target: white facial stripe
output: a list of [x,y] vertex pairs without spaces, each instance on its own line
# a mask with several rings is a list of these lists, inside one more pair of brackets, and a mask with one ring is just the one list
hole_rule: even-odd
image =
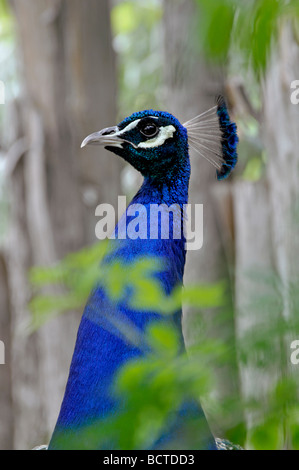
[[155,138],[148,140],[144,142],[140,142],[138,145],[139,148],[154,148],[163,145],[166,140],[173,137],[174,132],[175,134],[176,128],[172,125],[168,125],[170,126],[161,127],[159,133]]
[[[127,125],[125,128],[115,133],[114,135],[118,135],[116,136],[122,135],[122,134],[127,132],[135,128],[141,120],[142,119],[136,119],[136,120]],[[148,116],[152,119],[158,119],[158,117],[156,116]]]
[[140,121],[140,119],[137,119],[129,124],[123,129],[113,134],[115,136],[120,136],[124,133],[133,129],[137,126]]

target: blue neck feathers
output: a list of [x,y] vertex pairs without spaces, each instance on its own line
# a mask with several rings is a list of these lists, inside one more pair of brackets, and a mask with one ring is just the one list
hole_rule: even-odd
[[189,157],[182,161],[181,165],[172,169],[173,168],[168,168],[167,176],[150,176],[146,177],[142,186],[134,198],[131,204],[137,201],[142,204],[151,204],[156,203],[161,204],[163,203],[169,206],[172,204],[178,204],[182,207],[183,205],[188,203],[188,191],[190,175],[190,168]]
[[[115,322],[111,321],[119,316],[124,319],[128,319],[134,326],[142,331],[152,320],[162,320],[161,315],[154,312],[137,312],[131,309],[126,303],[109,299],[102,287],[98,287],[92,294],[85,308],[78,332],[76,344],[64,397],[56,427],[50,443],[49,449],[55,449],[64,448],[60,441],[59,436],[68,432],[73,432],[98,420],[107,417],[111,413],[116,414],[119,406],[111,394],[111,385],[119,368],[131,359],[142,354],[139,348],[130,344],[115,331]],[[159,278],[165,292],[169,295],[177,285],[182,284],[185,260],[184,236],[179,240],[171,239],[140,239],[112,240],[117,245],[112,256],[129,263],[141,256],[159,256],[167,261],[165,269]],[[144,183],[127,208],[125,225],[127,229],[134,217],[128,213],[134,204],[139,204],[145,207],[145,216],[149,225],[148,214],[152,204],[164,204],[168,206],[176,203],[182,208],[188,201],[188,188],[190,172],[189,156],[185,155],[179,168],[168,169],[167,177],[145,177]],[[174,322],[181,333],[181,310],[168,321]],[[213,445],[213,439],[207,426],[205,438]],[[117,235],[120,230],[121,221],[115,229]],[[113,449],[113,443],[109,443],[109,449]],[[184,339],[181,334],[182,348]],[[198,406],[198,413],[201,414],[201,410]]]

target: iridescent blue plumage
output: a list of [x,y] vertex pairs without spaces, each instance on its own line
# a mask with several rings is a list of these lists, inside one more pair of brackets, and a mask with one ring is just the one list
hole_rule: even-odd
[[[180,210],[188,201],[188,189],[190,174],[187,131],[174,116],[165,112],[146,110],[132,115],[116,126],[93,134],[84,140],[83,146],[92,143],[99,143],[123,158],[141,172],[144,177],[144,183],[127,209],[126,214],[115,229],[116,238],[110,241],[114,250],[103,262],[100,267],[104,272],[111,267],[114,261],[120,261],[129,269],[139,258],[155,257],[161,261],[162,269],[155,278],[166,295],[170,295],[178,286],[182,286],[186,253],[182,214],[178,221],[170,217],[169,238],[150,239],[150,211],[153,204],[166,208],[175,203]],[[79,329],[65,394],[56,426],[48,449],[62,449],[68,447],[63,437],[74,434],[100,420],[106,419],[119,413],[124,405],[120,399],[116,399],[111,393],[111,387],[119,368],[130,360],[144,354],[143,349],[131,343],[119,333],[116,326],[120,320],[129,322],[142,333],[152,321],[171,323],[178,330],[182,351],[184,346],[181,324],[181,309],[168,317],[154,311],[136,311],[129,302],[132,292],[128,291],[125,297],[120,300],[110,298],[104,287],[99,285],[93,291],[85,308]],[[180,409],[175,412],[170,425],[150,448],[162,447],[179,436],[181,425],[187,415],[197,416],[201,424],[198,440],[198,448],[216,448],[214,440],[199,404],[187,400]],[[234,126],[230,122],[225,106],[219,104],[218,113],[224,134],[223,151],[227,167],[234,168],[236,143]],[[138,225],[139,238],[119,237],[121,231],[126,234],[130,223],[134,217],[130,211],[138,203],[145,209]],[[181,235],[178,240],[171,235],[175,224],[178,224]],[[102,443],[91,447],[84,441],[84,448],[104,448]],[[108,441],[104,447],[111,449],[115,448],[115,442]],[[162,232],[160,217],[158,225]],[[143,232],[139,228],[143,224]]]
[[217,170],[217,176],[218,180],[225,179],[231,172],[234,168],[237,162],[237,145],[238,143],[237,128],[235,123],[231,122],[224,99],[221,96],[218,100],[217,110],[217,114],[219,118],[220,126],[223,133],[222,138],[222,142],[223,156],[224,162],[220,170]]

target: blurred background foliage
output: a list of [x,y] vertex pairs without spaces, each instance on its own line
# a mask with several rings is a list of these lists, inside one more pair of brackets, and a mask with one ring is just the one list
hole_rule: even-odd
[[151,0],[147,2],[143,0],[139,2],[133,1],[128,1],[116,3],[111,12],[111,21],[112,31],[114,36],[113,41],[114,48],[118,55],[119,110],[120,119],[128,114],[128,110],[136,111],[147,108],[149,102],[153,108],[161,106],[162,99],[163,73],[162,63],[163,57],[161,46],[161,35],[163,10],[162,3],[158,0]]
[[[232,345],[224,343],[221,338],[214,340],[205,335],[204,323],[201,327],[201,337],[197,345],[189,348],[189,355],[181,351],[177,328],[173,325],[159,321],[151,323],[144,333],[126,321],[116,316],[112,325],[126,341],[139,348],[145,356],[127,362],[120,370],[110,394],[125,401],[124,411],[115,417],[111,417],[70,435],[62,435],[60,439],[68,448],[83,449],[92,442],[105,448],[105,442],[116,442],[116,447],[122,449],[138,449],[147,448],[152,445],[169,425],[174,410],[179,411],[186,400],[196,400],[209,394],[215,385],[210,361],[216,360],[219,366],[230,360],[232,353]],[[170,296],[163,292],[155,276],[164,269],[161,260],[155,258],[139,259],[128,267],[117,259],[112,263],[99,266],[102,260],[113,252],[114,245],[102,242],[92,247],[70,255],[53,268],[35,268],[31,272],[31,281],[36,288],[55,285],[66,288],[64,292],[36,296],[31,303],[31,307],[33,315],[29,327],[31,331],[39,327],[55,313],[59,313],[84,306],[95,285],[104,288],[110,300],[117,303],[125,300],[129,307],[140,312],[154,311],[166,316],[175,314],[182,303],[197,308],[223,308],[225,304],[225,283],[184,286],[183,292],[180,287]],[[201,420],[195,419],[187,415],[184,420],[185,444],[187,448],[197,449]],[[230,402],[223,413],[233,413],[238,405],[231,396]],[[111,319],[101,319],[106,328],[111,324]],[[239,434],[231,430],[232,436],[239,440]],[[219,323],[225,320],[224,312],[219,318]],[[129,290],[133,294],[128,298]]]
[[[115,325],[121,334],[144,349],[144,358],[129,363],[120,370],[113,393],[123,395],[127,404],[126,411],[117,418],[85,430],[69,447],[84,448],[85,441],[100,436],[104,445],[111,435],[121,449],[134,449],[149,446],[168,422],[170,410],[179,407],[187,396],[202,400],[205,411],[215,433],[249,449],[299,449],[299,367],[290,363],[290,342],[299,337],[298,258],[298,217],[294,216],[298,200],[298,152],[299,108],[290,103],[290,82],[299,78],[299,5],[297,0],[124,0],[105,2],[105,14],[112,31],[90,40],[93,52],[106,60],[107,82],[116,84],[106,94],[114,102],[106,122],[98,109],[87,119],[89,98],[103,109],[104,96],[96,90],[106,86],[100,71],[94,68],[94,55],[85,64],[100,83],[95,85],[82,71],[73,49],[80,49],[74,37],[87,38],[86,30],[79,25],[80,19],[88,30],[90,18],[83,17],[79,1],[74,2],[79,17],[69,11],[65,0],[51,4],[44,0],[37,13],[24,17],[19,1],[0,1],[0,79],[5,83],[6,106],[0,105],[0,223],[3,270],[0,265],[0,282],[3,286],[2,305],[1,333],[12,352],[8,375],[1,378],[5,384],[0,410],[5,405],[9,412],[1,417],[0,448],[21,448],[47,441],[58,412],[77,326],[75,312],[81,311],[94,285],[102,282],[114,300],[120,299],[128,285],[134,285],[133,304],[145,310],[154,308],[170,316],[181,301],[195,319],[196,342],[191,341],[187,355],[179,352],[176,332],[168,326],[153,323],[143,337],[127,324]],[[233,176],[219,195],[211,172],[208,177],[211,206],[205,205],[206,211],[217,213],[216,232],[205,234],[213,243],[203,247],[205,263],[215,266],[211,281],[198,257],[193,260],[201,272],[170,298],[161,293],[150,275],[159,267],[155,260],[139,260],[129,272],[118,264],[111,265],[108,271],[99,270],[99,263],[109,248],[107,243],[94,244],[94,235],[68,239],[60,229],[64,223],[51,212],[51,175],[55,173],[52,153],[40,158],[44,164],[51,225],[56,253],[48,257],[52,241],[45,243],[45,253],[37,245],[31,227],[36,206],[29,204],[26,163],[12,151],[25,122],[16,125],[16,109],[21,106],[21,115],[35,109],[44,128],[44,140],[52,150],[61,137],[53,122],[58,115],[79,116],[69,133],[76,136],[67,149],[80,161],[74,148],[92,130],[114,124],[132,112],[145,108],[174,109],[181,113],[200,112],[207,96],[219,94],[218,86],[214,87],[214,69],[221,70],[221,82],[239,131],[239,163]],[[47,81],[41,82],[39,55],[33,51],[34,73],[28,80],[26,40],[32,24],[41,18],[42,27],[51,28],[49,37],[38,31],[42,42],[48,41],[45,61],[59,56],[53,44],[62,40],[67,78],[71,72],[74,79],[69,86],[72,92],[65,101],[76,103],[59,114],[46,114],[54,103],[40,96],[56,96],[57,77],[50,68],[46,70]],[[107,159],[94,171],[92,154],[88,165],[98,179],[102,194],[89,174],[77,175],[78,162],[70,173],[81,182],[74,190],[83,197],[77,205],[84,215],[69,231],[78,232],[86,213],[91,207],[90,232],[95,225],[94,206],[111,195],[105,185],[121,174],[118,191],[132,194],[139,183],[134,171],[125,167],[111,168]],[[190,449],[196,449],[196,434],[201,429],[191,419],[185,422],[186,442]],[[181,109],[173,90],[182,93],[182,100],[196,92],[194,103]],[[37,398],[50,383],[53,396],[53,406]],[[54,335],[67,346],[68,354],[64,355],[57,346],[57,355],[49,359],[55,348]],[[223,256],[228,271],[226,277],[218,267]],[[33,78],[32,88],[47,87],[36,97],[28,82]],[[221,244],[222,256],[211,258]],[[204,168],[204,163],[196,161],[193,170]],[[233,333],[227,337],[224,333],[229,323]],[[181,77],[182,71],[190,74],[189,82]],[[91,16],[99,12],[92,1]],[[194,191],[195,200],[201,202],[201,193]],[[34,10],[32,0],[26,0],[26,6]],[[86,99],[80,104],[78,89]],[[32,132],[23,130],[30,142]],[[59,313],[67,312],[64,324]],[[20,362],[20,355],[26,355],[27,362]],[[71,327],[69,312],[76,320]],[[56,368],[59,378],[53,385]],[[55,59],[53,67],[63,67]],[[102,41],[104,52],[97,50]],[[211,88],[202,89],[202,81]],[[38,36],[28,43],[28,50]],[[212,69],[211,80],[205,76]],[[37,369],[46,371],[41,377]],[[28,427],[36,429],[28,434]]]

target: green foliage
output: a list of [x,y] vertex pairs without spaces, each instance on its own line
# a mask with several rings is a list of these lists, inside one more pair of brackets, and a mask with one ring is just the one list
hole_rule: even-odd
[[[84,448],[101,443],[103,449],[112,440],[119,449],[137,449],[149,446],[171,422],[173,413],[187,399],[204,398],[205,405],[217,415],[220,429],[222,423],[230,423],[229,438],[238,443],[243,443],[243,429],[247,430],[247,445],[254,449],[279,449],[286,445],[290,448],[299,449],[299,377],[287,375],[290,364],[287,338],[298,339],[299,326],[298,315],[299,309],[298,280],[289,286],[291,314],[288,322],[282,314],[281,285],[273,273],[253,273],[248,277],[256,288],[256,292],[249,305],[243,306],[244,310],[252,314],[253,321],[242,334],[225,343],[206,335],[206,319],[201,311],[205,309],[217,309],[217,315],[213,316],[215,331],[225,328],[227,323],[227,312],[231,307],[226,305],[225,284],[195,285],[175,290],[171,296],[166,296],[153,275],[161,270],[160,261],[154,258],[140,259],[129,268],[123,263],[115,261],[105,267],[101,262],[111,248],[109,244],[104,242],[70,255],[52,268],[35,268],[30,275],[37,295],[30,304],[33,312],[31,330],[38,328],[59,313],[82,308],[95,285],[102,284],[111,299],[118,301],[127,297],[130,307],[142,311],[157,311],[166,320],[151,324],[136,340],[136,332],[131,325],[119,322],[115,325],[128,341],[136,343],[144,353],[140,358],[128,362],[120,369],[111,393],[122,400],[126,405],[120,415],[96,423],[73,434],[61,436],[69,448]],[[199,8],[199,41],[208,57],[218,61],[234,60],[246,69],[251,68],[259,81],[265,72],[272,48],[277,41],[282,23],[291,18],[298,29],[299,1],[257,0],[195,0]],[[132,110],[155,106],[159,102],[162,56],[159,30],[162,16],[161,2],[157,1],[119,1],[112,9],[112,23],[115,49],[119,52],[120,112],[122,116]],[[218,404],[211,394],[215,387],[215,362],[220,369],[233,361],[236,354],[241,371],[255,371],[257,378],[274,371],[272,380],[262,400],[255,396],[232,396]],[[180,351],[178,333],[169,320],[181,303],[193,307],[199,319],[200,329],[198,344],[188,350],[188,355]],[[248,152],[254,157],[248,158],[242,177],[252,181],[260,179],[263,173],[264,155],[258,140],[258,121],[251,119],[239,127],[256,146]],[[192,449],[197,447],[200,422],[190,419],[185,422],[186,448]],[[247,416],[254,423],[247,428]]]
[[40,294],[33,297],[30,306],[32,313],[32,320],[29,326],[30,332],[42,326],[48,320],[59,313],[80,308],[86,301],[92,289],[100,277],[99,268],[99,264],[107,252],[107,243],[103,242],[75,253],[70,254],[62,261],[51,267],[36,267],[31,269],[30,276],[30,280],[36,289],[40,289]]
[[225,59],[228,55],[230,48],[231,36],[231,32],[233,25],[235,13],[235,4],[230,1],[216,0],[212,1],[206,0],[199,0],[198,3],[200,7],[199,16],[200,22],[198,30],[200,35],[201,43],[204,44],[206,56],[221,60]]
[[113,41],[114,48],[118,54],[119,108],[120,119],[132,112],[137,110],[157,107],[159,109],[160,96],[160,92],[162,85],[162,66],[161,23],[163,11],[161,0],[125,0],[117,3],[112,9],[111,16],[112,31],[114,36]]
[[[14,48],[15,48],[15,38],[12,17],[6,0],[0,0],[0,71],[1,69],[0,80],[4,82],[6,95],[6,101],[17,93],[18,85],[16,67],[16,60]],[[4,110],[0,108],[0,124]]]
[[[16,78],[16,66],[14,54],[14,40],[12,20],[6,0],[0,0],[0,81],[4,83],[5,101],[8,102],[11,97],[15,93],[17,81]],[[5,183],[5,161],[5,154],[1,152],[5,149],[6,137],[6,132],[4,132],[4,126],[2,125],[7,117],[7,109],[5,105],[0,102],[0,215],[0,245],[7,235],[7,233],[9,222],[9,208],[7,191],[7,187]]]
[[[295,0],[195,0],[198,11],[198,42],[200,51],[206,56],[207,60],[226,65],[228,72],[237,77],[241,76],[246,77],[245,95],[253,111],[261,110],[262,94],[260,86],[266,73],[270,58],[277,49],[282,28],[286,22],[290,23],[298,39],[299,8],[299,2]],[[236,170],[236,175],[240,175],[248,181],[257,181],[263,177],[265,165],[265,154],[260,136],[262,132],[258,121],[254,122],[248,111],[245,116],[237,116],[240,141],[238,149],[239,161]],[[249,127],[253,124],[256,128],[254,139],[251,133]],[[240,102],[242,108],[242,98]]]
[[2,39],[8,37],[6,36],[11,37],[12,27],[12,20],[8,6],[7,1],[5,0],[0,0],[0,35],[1,41]]
[[112,26],[115,34],[133,33],[140,23],[148,29],[150,29],[154,27],[157,21],[161,20],[162,12],[161,4],[159,1],[151,0],[146,2],[142,1],[137,2],[133,0],[127,0],[119,3],[114,7],[111,14],[112,18]]
[[248,162],[243,173],[243,177],[245,180],[252,181],[257,181],[261,178],[263,169],[263,163],[260,157],[252,157]]
[[[114,246],[113,242],[103,242],[69,255],[59,263],[51,267],[36,267],[31,270],[30,279],[35,288],[43,288],[43,293],[34,297],[30,304],[33,314],[31,328],[33,330],[39,327],[52,316],[65,311],[80,308],[87,300],[93,288],[98,284],[102,285],[111,299],[120,301],[124,298],[128,299],[128,290],[132,289],[129,305],[134,309],[140,311],[151,310],[163,314],[172,314],[181,305],[182,301],[186,304],[205,307],[212,307],[221,305],[223,298],[224,287],[222,283],[214,285],[188,286],[183,291],[179,288],[175,290],[172,296],[167,296],[161,288],[160,282],[153,276],[164,268],[160,259],[146,258],[139,259],[128,268],[123,262],[115,259],[107,265],[101,263],[104,257],[113,253]],[[47,290],[51,285],[52,293]]]
[[[210,364],[216,357],[219,365],[229,358],[229,352],[226,344],[203,337],[200,345],[190,349],[190,357],[181,352],[179,333],[173,323],[167,320],[179,308],[182,302],[198,308],[219,307],[224,301],[224,284],[193,286],[175,290],[171,297],[162,292],[155,275],[162,270],[161,260],[153,258],[140,258],[129,267],[117,260],[104,263],[104,257],[113,254],[113,243],[101,243],[68,256],[55,266],[48,268],[34,268],[31,272],[31,280],[36,290],[40,290],[31,303],[33,314],[32,328],[37,328],[60,312],[80,307],[85,303],[90,292],[97,285],[102,285],[111,299],[115,301],[121,301],[125,295],[131,308],[141,311],[155,311],[161,313],[161,320],[150,324],[137,343],[144,353],[140,359],[130,361],[120,370],[111,393],[127,402],[122,414],[94,424],[75,435],[62,436],[69,448],[84,448],[86,442],[101,442],[104,447],[106,440],[116,442],[117,447],[123,449],[137,449],[149,446],[172,420],[174,412],[180,408],[186,399],[195,400],[209,391],[213,382]],[[198,434],[190,431],[195,426],[192,418],[189,426],[186,422],[186,434],[192,449],[198,442]],[[130,325],[115,324],[130,343],[134,339]],[[135,423],[133,433],[131,422]],[[200,419],[196,426],[200,429]],[[132,296],[127,294],[132,291]]]
[[196,0],[199,8],[200,25],[199,30],[199,39],[208,58],[216,60],[227,60],[231,55],[238,54],[242,57],[244,66],[252,68],[257,76],[261,78],[266,69],[273,45],[277,42],[280,26],[286,20],[296,21],[299,17],[299,5],[297,0],[254,0],[250,1],[244,0]]
[[266,403],[264,411],[265,415],[264,419],[251,430],[249,434],[249,445],[255,449],[260,450],[278,450],[283,448],[285,444],[287,435],[290,442],[287,444],[298,451],[298,433],[299,423],[298,388],[298,378],[285,377],[278,381],[269,395],[268,403]]
[[[255,297],[245,308],[260,317],[237,340],[236,344],[207,337],[203,317],[199,314],[202,308],[217,308],[219,313],[215,319],[219,328],[226,327],[225,284],[187,286],[182,290],[177,288],[171,297],[161,291],[154,275],[162,269],[161,260],[153,258],[140,258],[129,268],[118,260],[104,264],[104,257],[113,253],[113,244],[102,242],[93,246],[72,254],[51,268],[35,268],[31,273],[31,278],[36,290],[42,290],[31,303],[33,310],[33,327],[37,328],[58,313],[69,309],[82,308],[94,286],[101,283],[112,300],[118,301],[127,296],[129,289],[133,293],[129,300],[130,307],[143,311],[154,310],[161,313],[161,320],[151,323],[136,343],[142,351],[140,358],[129,361],[120,369],[110,393],[123,401],[125,405],[121,414],[98,422],[68,435],[62,435],[61,439],[68,448],[86,448],[92,443],[104,447],[113,441],[119,449],[138,449],[150,446],[172,421],[174,412],[179,409],[186,400],[196,400],[204,398],[206,406],[217,414],[219,422],[231,422],[229,437],[237,444],[243,442],[243,431],[247,424],[239,418],[250,413],[255,416],[255,425],[248,430],[247,443],[253,449],[280,449],[284,444],[287,432],[289,436],[289,446],[299,449],[298,421],[299,417],[299,378],[285,376],[283,372],[289,365],[289,357],[282,355],[282,345],[279,338],[289,335],[299,330],[299,298],[295,283],[290,287],[293,311],[288,324],[281,315],[280,284],[277,276],[261,272],[248,273],[248,279],[259,287]],[[242,368],[253,368],[258,372],[277,370],[277,364],[281,366],[282,375],[273,381],[269,388],[268,395],[260,402],[251,396],[241,401],[239,396],[231,397],[218,404],[210,394],[215,387],[214,363],[220,368],[230,363],[236,353]],[[188,355],[181,352],[178,331],[168,320],[182,303],[197,309],[201,322],[200,337],[197,344],[189,348]],[[197,447],[200,421],[186,418],[185,427],[186,445],[190,450]],[[129,324],[116,324],[122,334],[130,341],[135,341]],[[58,294],[56,290],[44,292],[50,285],[60,289]]]
[[[153,322],[145,333],[144,340],[150,347],[149,352],[138,360],[131,360],[121,368],[115,382],[115,387],[111,394],[120,399],[125,405],[122,412],[116,416],[111,416],[107,419],[101,420],[81,430],[62,435],[61,440],[68,449],[82,449],[91,445],[104,447],[113,441],[116,448],[129,450],[146,448],[150,447],[172,422],[174,415],[186,400],[198,400],[200,394],[204,395],[210,388],[212,384],[212,374],[202,360],[206,356],[200,351],[190,359],[186,354],[179,354],[179,343],[176,330],[168,325]],[[185,422],[188,449],[197,449],[200,434],[201,418],[193,419],[191,415]]]

